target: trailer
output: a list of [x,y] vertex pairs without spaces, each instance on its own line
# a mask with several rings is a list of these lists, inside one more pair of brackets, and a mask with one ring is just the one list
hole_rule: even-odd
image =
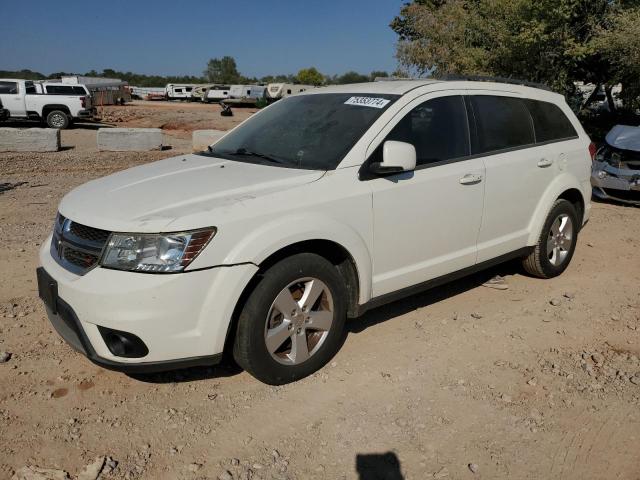
[[255,104],[261,99],[266,99],[266,87],[258,85],[231,85],[229,92],[229,98],[224,102],[228,104],[249,105]]
[[98,106],[122,104],[131,100],[131,96],[127,82],[120,79],[111,78],[80,76],[61,76],[60,83],[68,85],[84,85],[89,90],[94,101],[94,106]]
[[132,97],[143,100],[166,100],[166,89],[162,87],[141,87],[131,86],[130,89]]
[[202,101],[207,103],[218,102],[228,99],[230,94],[230,85],[213,85],[208,88],[205,91]]
[[204,97],[206,92],[212,85],[208,84],[204,85],[199,85],[194,88],[191,93],[191,97],[190,100],[193,101],[198,101],[202,102],[204,101]]
[[308,85],[285,83],[271,83],[267,85],[266,95],[268,100],[273,101],[303,92],[309,89],[316,88],[312,85]]
[[190,100],[192,96],[192,91],[197,87],[201,85],[197,84],[170,84],[172,83],[166,85],[165,89],[166,91],[166,95],[168,100],[181,100],[186,101]]

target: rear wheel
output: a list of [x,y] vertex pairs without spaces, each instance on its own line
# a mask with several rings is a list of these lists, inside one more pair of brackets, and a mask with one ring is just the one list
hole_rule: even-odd
[[68,115],[64,112],[60,110],[53,110],[47,114],[46,119],[47,127],[59,129],[64,129],[68,127],[70,122]]
[[294,255],[279,262],[266,270],[260,281],[249,296],[240,314],[233,349],[235,361],[256,378],[266,383],[276,385],[288,383],[306,377],[322,367],[335,355],[341,343],[346,315],[345,284],[336,267],[324,258],[314,254],[303,253]]
[[529,274],[541,278],[551,278],[559,275],[568,267],[575,250],[579,228],[578,217],[575,207],[567,200],[559,199],[554,204],[544,224],[541,234],[533,252],[523,260],[523,267]]

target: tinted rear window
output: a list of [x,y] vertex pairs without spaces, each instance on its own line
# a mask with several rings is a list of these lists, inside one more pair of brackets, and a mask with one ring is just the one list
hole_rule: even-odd
[[539,143],[579,137],[577,133],[570,121],[564,113],[557,105],[547,102],[532,100],[526,100],[525,102],[533,118],[536,140]]
[[535,144],[534,131],[530,114],[525,104],[521,99],[509,97],[477,95],[470,98],[476,122],[477,134],[474,144],[473,153],[485,153]]
[[46,90],[48,94],[59,95],[86,95],[86,92],[83,87],[78,86],[64,85],[46,85]]
[[17,94],[18,92],[18,87],[16,82],[9,82],[4,81],[0,82],[0,94]]

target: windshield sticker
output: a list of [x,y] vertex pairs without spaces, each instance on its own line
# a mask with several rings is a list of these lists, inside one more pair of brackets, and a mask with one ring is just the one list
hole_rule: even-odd
[[385,107],[391,101],[383,98],[367,97],[351,97],[343,104],[349,105],[353,105],[369,107],[376,108],[380,109]]

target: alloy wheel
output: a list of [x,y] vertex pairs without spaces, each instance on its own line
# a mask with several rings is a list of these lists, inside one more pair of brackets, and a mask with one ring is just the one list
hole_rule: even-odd
[[574,231],[573,223],[569,215],[565,214],[561,214],[552,223],[547,241],[547,253],[549,261],[552,265],[557,267],[563,264],[567,257],[571,249]]
[[318,351],[326,339],[332,326],[334,315],[334,303],[330,290],[326,284],[317,278],[306,277],[293,281],[279,293],[270,307],[265,324],[264,337],[266,347],[270,355],[281,364],[290,365],[297,365],[303,363]]

